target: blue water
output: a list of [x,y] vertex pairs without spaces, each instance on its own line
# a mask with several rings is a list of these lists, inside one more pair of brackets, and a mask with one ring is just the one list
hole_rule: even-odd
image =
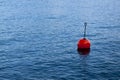
[[[120,80],[120,0],[0,0],[0,80]],[[80,38],[83,37],[83,23],[88,21],[87,32],[87,37],[91,42],[91,51],[89,55],[79,55],[77,51],[77,43]]]

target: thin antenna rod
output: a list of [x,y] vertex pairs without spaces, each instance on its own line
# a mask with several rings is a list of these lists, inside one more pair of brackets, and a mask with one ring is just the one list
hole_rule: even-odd
[[84,25],[84,39],[86,36],[86,30],[87,22],[85,22]]

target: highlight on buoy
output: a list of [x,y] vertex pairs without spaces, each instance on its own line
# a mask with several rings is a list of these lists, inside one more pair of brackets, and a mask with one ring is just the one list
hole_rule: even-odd
[[85,21],[84,26],[84,34],[83,38],[79,40],[77,46],[79,47],[77,49],[79,53],[84,55],[89,54],[90,50],[90,46],[91,46],[90,40],[86,39],[86,29],[87,23]]

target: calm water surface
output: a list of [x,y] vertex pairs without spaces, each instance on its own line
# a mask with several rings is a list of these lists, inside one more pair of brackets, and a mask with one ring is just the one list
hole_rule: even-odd
[[[120,0],[0,0],[0,80],[120,80]],[[91,47],[91,51],[89,55],[79,55],[77,51],[77,43],[79,39],[83,36],[83,22],[88,22],[87,32],[87,36],[91,41],[92,45]]]

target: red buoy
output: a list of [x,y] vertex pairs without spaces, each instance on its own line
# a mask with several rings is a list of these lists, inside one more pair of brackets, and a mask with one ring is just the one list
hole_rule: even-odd
[[78,42],[78,49],[81,49],[90,48],[90,41],[88,39],[84,38],[82,40],[81,38]]
[[77,45],[78,47],[78,52],[84,54],[88,54],[90,51],[90,44],[91,46],[90,40],[89,40],[85,38],[86,36],[86,29],[87,23],[84,23],[85,27],[84,32],[84,38],[83,38],[79,40]]

